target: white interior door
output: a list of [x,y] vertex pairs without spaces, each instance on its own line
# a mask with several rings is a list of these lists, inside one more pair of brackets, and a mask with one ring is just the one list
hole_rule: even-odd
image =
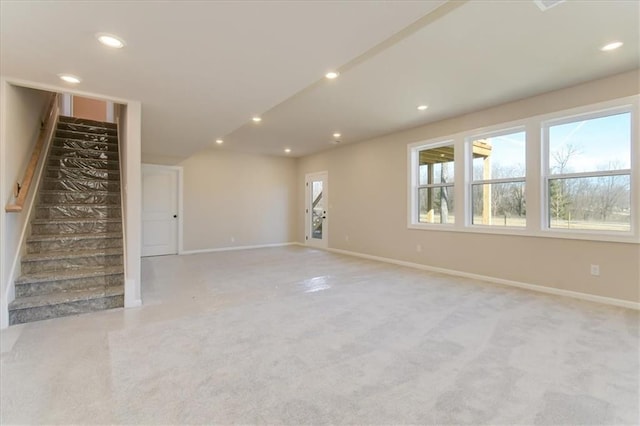
[[329,206],[328,201],[328,172],[320,172],[306,175],[305,182],[306,201],[305,204],[305,243],[309,245],[324,248],[328,247]]
[[174,254],[178,254],[178,169],[171,167],[148,165],[142,165],[142,256],[150,256]]

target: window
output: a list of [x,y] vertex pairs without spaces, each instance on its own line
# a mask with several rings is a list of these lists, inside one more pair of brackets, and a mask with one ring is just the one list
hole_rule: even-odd
[[525,181],[526,161],[526,133],[522,131],[510,131],[506,134],[500,133],[482,137],[472,137],[468,143],[468,162],[471,166],[471,224],[476,225],[520,227],[526,227]]
[[543,127],[548,145],[545,183],[547,227],[551,229],[595,231],[615,231],[629,232],[631,228],[631,112],[627,110],[605,115],[592,115],[557,121]]
[[628,97],[564,111],[524,118],[511,122],[445,136],[436,140],[415,142],[408,145],[408,228],[450,232],[466,232],[640,243],[640,190],[640,160],[639,95]]
[[442,145],[441,146],[418,150],[418,184],[417,188],[418,208],[418,223],[424,223],[455,224],[454,193],[454,145]]

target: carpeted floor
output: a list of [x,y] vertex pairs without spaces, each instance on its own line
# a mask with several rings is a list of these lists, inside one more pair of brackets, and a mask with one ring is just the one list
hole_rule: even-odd
[[144,307],[32,323],[3,333],[1,423],[245,424],[532,424],[640,424],[639,312],[425,272],[298,247],[280,248],[143,259]]

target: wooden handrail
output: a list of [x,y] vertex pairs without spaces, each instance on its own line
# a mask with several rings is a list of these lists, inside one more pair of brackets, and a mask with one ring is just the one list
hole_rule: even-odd
[[58,93],[53,93],[46,109],[45,118],[39,135],[35,145],[21,184],[16,183],[17,193],[15,203],[6,205],[5,212],[21,212],[29,192],[31,186],[38,162],[42,154],[46,139],[55,118],[56,106],[58,98]]

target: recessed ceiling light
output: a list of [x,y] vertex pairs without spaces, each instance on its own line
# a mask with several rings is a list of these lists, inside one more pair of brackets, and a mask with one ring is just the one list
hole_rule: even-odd
[[602,51],[611,51],[620,48],[623,44],[623,42],[617,41],[613,42],[612,42],[606,45],[601,48]]
[[216,142],[216,144],[220,145],[224,143],[224,142],[222,139],[218,139],[214,142]]
[[257,123],[261,122],[262,121],[261,117],[256,116],[252,118],[253,121]]
[[80,83],[81,81],[79,77],[69,74],[58,74],[59,78],[66,82],[74,84]]
[[99,42],[104,45],[109,47],[118,49],[124,47],[125,45],[124,41],[117,37],[113,35],[104,33],[97,33],[96,36]]
[[341,136],[341,134],[336,132],[337,133],[333,133],[333,137],[336,138],[340,138]]
[[285,147],[284,152],[288,154],[289,153],[291,153],[291,149],[290,148],[286,148]]
[[334,79],[338,77],[339,76],[339,72],[333,71],[326,73],[325,76],[328,79]]
[[423,111],[429,108],[428,107],[427,105],[421,105],[417,107],[418,110]]

